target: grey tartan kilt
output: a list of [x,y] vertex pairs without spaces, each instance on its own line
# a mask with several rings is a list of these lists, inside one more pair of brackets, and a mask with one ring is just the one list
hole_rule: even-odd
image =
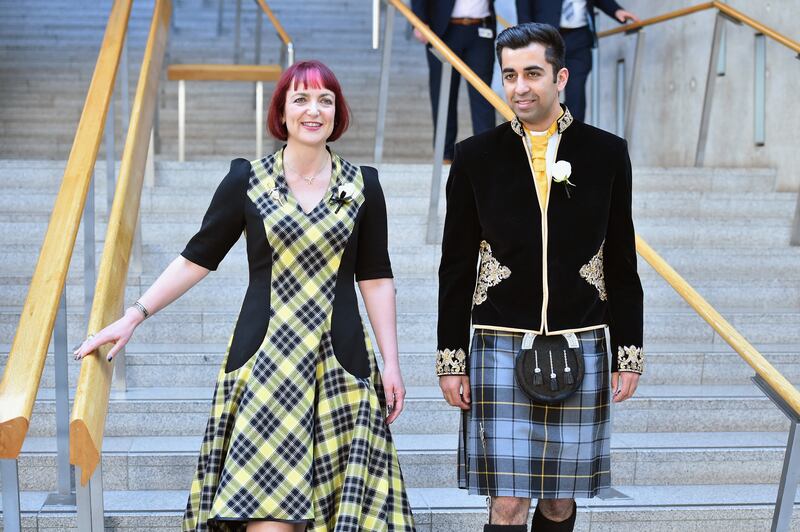
[[514,362],[524,336],[520,333],[478,329],[473,335],[470,358],[471,409],[462,414],[458,454],[459,487],[473,494],[541,499],[594,497],[600,489],[610,487],[610,377],[604,328],[577,333],[584,351],[585,374],[581,389],[558,406],[532,402],[515,383]]

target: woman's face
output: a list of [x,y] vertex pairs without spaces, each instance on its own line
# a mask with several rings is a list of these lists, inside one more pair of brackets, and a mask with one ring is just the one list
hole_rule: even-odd
[[288,139],[310,145],[324,144],[333,131],[335,115],[335,96],[333,92],[324,88],[309,88],[301,85],[290,88],[287,92],[284,113],[284,118],[288,134]]

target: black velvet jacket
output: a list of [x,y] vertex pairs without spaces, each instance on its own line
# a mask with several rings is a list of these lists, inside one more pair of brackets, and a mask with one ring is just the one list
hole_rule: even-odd
[[569,180],[574,186],[551,181],[544,213],[540,207],[524,133],[518,119],[457,144],[447,184],[447,208],[439,273],[439,304],[437,374],[468,374],[467,356],[471,321],[474,327],[546,334],[583,331],[609,326],[613,371],[642,372],[643,293],[637,270],[634,231],[631,214],[631,167],[625,140],[575,120],[566,111],[559,121],[560,139],[554,161],[568,161],[572,167]]

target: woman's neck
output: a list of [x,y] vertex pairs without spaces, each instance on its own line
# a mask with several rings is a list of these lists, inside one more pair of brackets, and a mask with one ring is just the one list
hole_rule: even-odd
[[328,154],[324,144],[320,145],[308,145],[302,144],[289,140],[283,154],[284,167],[287,161],[291,170],[302,175],[310,175],[318,171],[328,157]]

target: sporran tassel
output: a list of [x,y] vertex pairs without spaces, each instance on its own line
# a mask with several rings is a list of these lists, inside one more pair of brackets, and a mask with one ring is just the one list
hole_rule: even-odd
[[549,354],[550,356],[550,366],[551,370],[550,377],[550,390],[556,392],[559,388],[556,374],[554,371],[552,357],[552,350]]
[[563,350],[564,356],[564,361],[565,365],[564,374],[565,383],[569,385],[574,384],[574,378],[572,374],[571,369],[568,364],[567,355],[565,350]]
[[538,355],[538,351],[535,350],[535,362],[536,366],[534,370],[533,382],[535,386],[539,386],[543,385],[543,379],[541,369],[539,366]]

